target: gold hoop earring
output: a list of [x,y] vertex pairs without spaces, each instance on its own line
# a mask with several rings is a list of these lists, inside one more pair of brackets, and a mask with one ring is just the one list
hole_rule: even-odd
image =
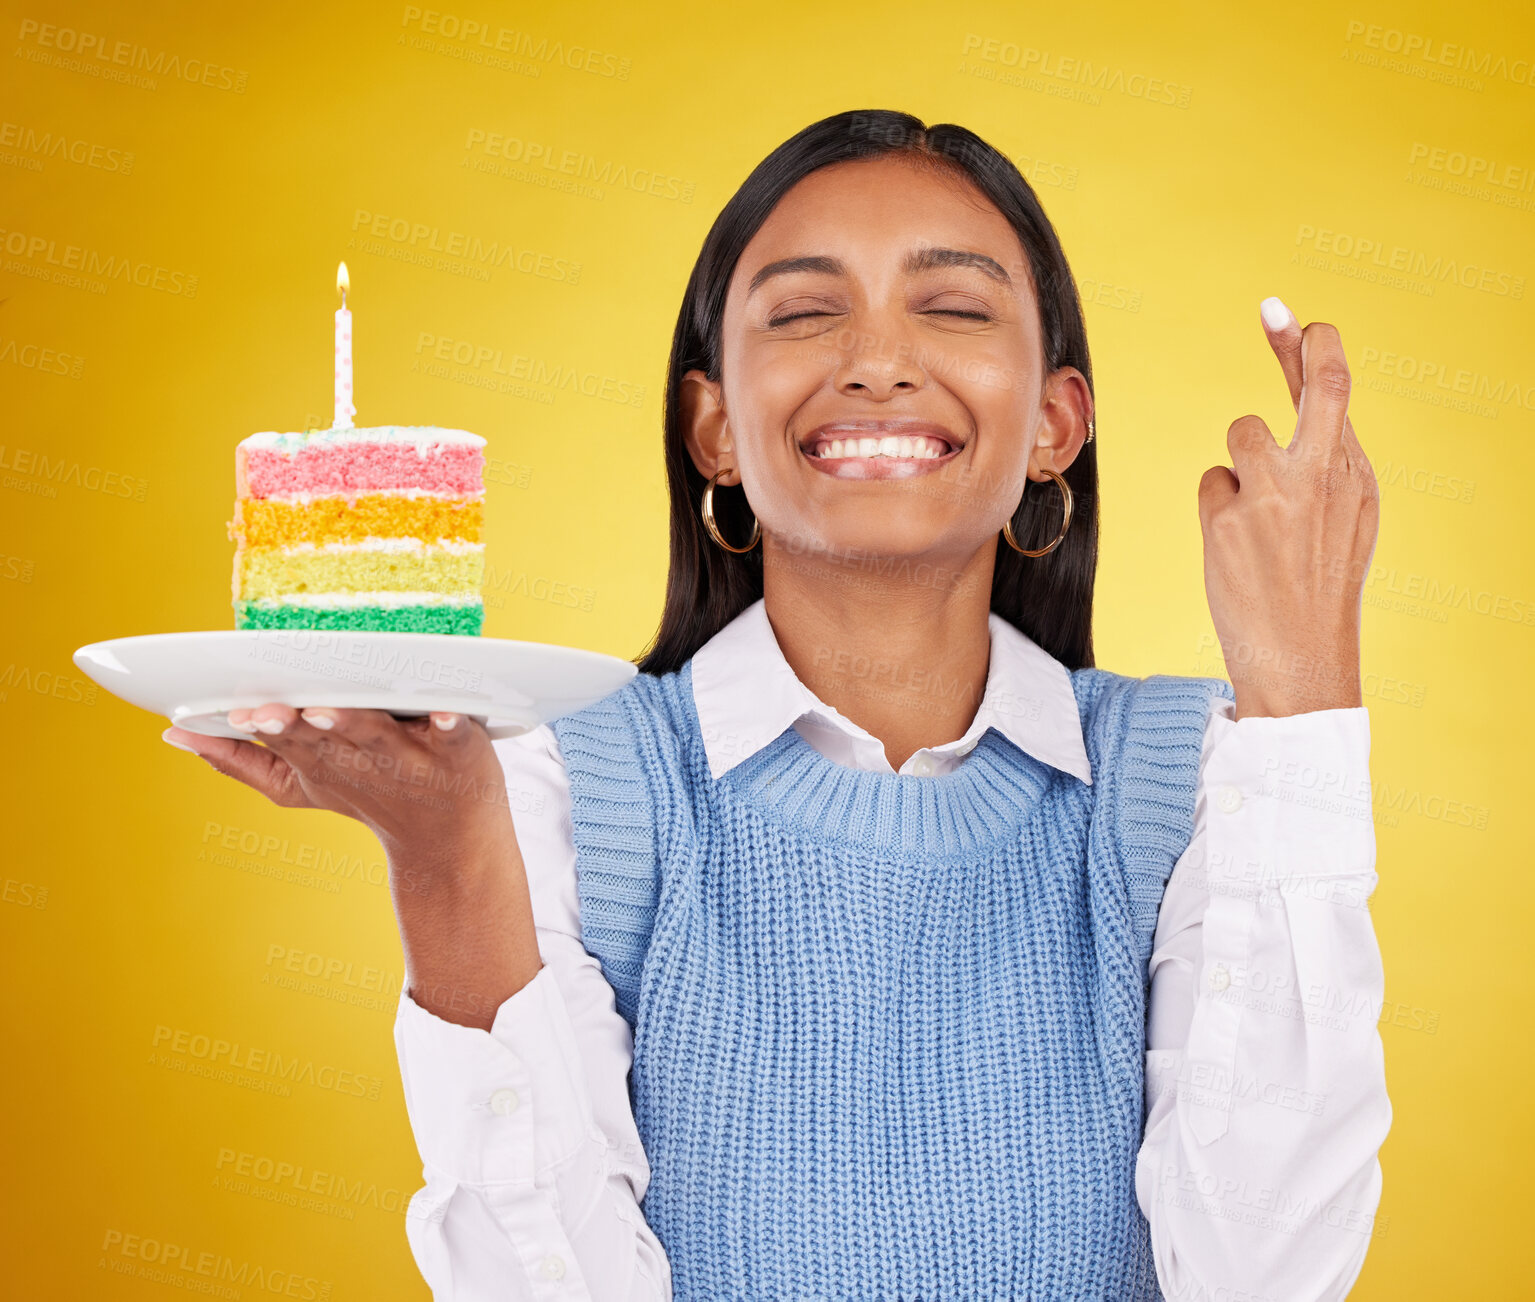
[[1018,543],[1012,529],[1012,517],[1008,519],[1003,528],[1002,533],[1007,542],[1016,551],[1025,556],[1032,557],[1042,556],[1057,547],[1065,536],[1071,520],[1073,500],[1071,491],[1064,478],[1053,470],[1042,468],[1060,487],[1064,496],[1064,516],[1062,525],[1058,534],[1046,547],[1036,550],[1023,549]]
[[728,473],[728,468],[717,472],[710,478],[703,493],[702,504],[702,517],[706,530],[719,546],[732,553],[741,554],[751,551],[760,537],[760,525],[754,515],[751,536],[745,545],[741,547],[732,546],[724,539],[718,530],[714,515],[712,497],[715,484],[721,474]]

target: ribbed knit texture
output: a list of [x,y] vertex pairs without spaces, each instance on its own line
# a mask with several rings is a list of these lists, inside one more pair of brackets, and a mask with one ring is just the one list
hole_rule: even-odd
[[1071,673],[1094,778],[1091,786],[1030,756],[991,729],[954,772],[934,778],[854,770],[823,757],[792,728],[718,779],[711,778],[692,697],[690,663],[666,676],[639,675],[605,700],[552,722],[569,773],[583,942],[599,962],[635,1035],[630,1091],[652,1178],[642,1209],[669,1256],[677,1302],[986,1299],[1159,1299],[1147,1224],[1134,1198],[1134,1163],[1142,1133],[1148,961],[1166,878],[1190,840],[1202,737],[1211,693],[1232,697],[1224,680],[1156,675],[1143,681],[1092,668]]

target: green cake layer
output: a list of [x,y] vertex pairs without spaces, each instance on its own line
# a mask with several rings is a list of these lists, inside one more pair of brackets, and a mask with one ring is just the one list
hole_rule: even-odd
[[236,629],[307,629],[435,633],[481,636],[484,617],[483,603],[382,606],[378,605],[359,605],[326,609],[293,605],[240,601],[235,603]]

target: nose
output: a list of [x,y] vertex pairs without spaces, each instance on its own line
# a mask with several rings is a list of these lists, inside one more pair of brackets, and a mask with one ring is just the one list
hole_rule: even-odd
[[925,373],[918,359],[916,345],[898,334],[849,327],[837,341],[839,348],[834,382],[839,393],[884,401],[899,394],[919,392],[925,383]]
[[839,377],[838,386],[839,392],[851,395],[866,396],[882,400],[903,392],[918,392],[922,386],[914,379],[886,374],[865,373],[859,376],[850,375]]

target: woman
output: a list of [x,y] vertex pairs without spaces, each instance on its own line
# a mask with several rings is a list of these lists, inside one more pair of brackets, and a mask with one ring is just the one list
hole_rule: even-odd
[[[395,1036],[425,1180],[406,1226],[418,1263],[439,1298],[1343,1298],[1361,1268],[1381,1187],[1377,1151],[1390,1123],[1376,1019],[1382,973],[1366,901],[1376,881],[1359,664],[1359,605],[1377,528],[1376,482],[1347,418],[1348,372],[1336,330],[1265,302],[1264,324],[1299,416],[1285,449],[1253,415],[1229,427],[1230,467],[1212,467],[1198,484],[1207,595],[1232,679],[1121,676],[1094,667],[1090,630],[1098,516],[1092,378],[1078,296],[1054,230],[1012,164],[970,132],[892,112],[850,112],[813,124],[769,155],[715,221],[689,283],[673,344],[664,419],[673,524],[662,627],[633,681],[603,701],[496,746],[471,720],[267,705],[230,715],[266,746],[166,733],[282,805],[336,809],[373,827],[387,851],[408,971]],[[1349,790],[1308,799],[1316,772]]]

